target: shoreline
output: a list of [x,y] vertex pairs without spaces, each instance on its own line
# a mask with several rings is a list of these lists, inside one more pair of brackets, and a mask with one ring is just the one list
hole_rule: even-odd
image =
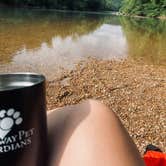
[[136,18],[147,19],[155,19],[166,20],[166,16],[150,17],[146,16],[133,15],[125,14],[118,12],[114,15],[121,16],[123,16],[132,18]]
[[91,98],[95,99],[100,100],[107,105],[118,115],[122,122],[125,126],[136,144],[141,154],[144,152],[146,145],[152,143],[157,146],[159,146],[164,152],[166,149],[164,134],[164,127],[166,124],[165,118],[166,104],[166,94],[164,94],[164,90],[166,87],[166,68],[159,66],[147,65],[142,62],[135,62],[131,60],[113,61],[90,58],[88,61],[83,61],[76,65],[75,70],[64,71],[60,76],[56,78],[52,81],[47,81],[47,98],[48,110],[56,109],[56,108],[79,103],[83,100]]
[[[135,18],[148,18],[155,19],[166,20],[166,16],[164,16],[150,17],[146,16],[132,15],[120,13],[119,11],[88,11],[74,10],[70,10],[56,9],[48,8],[34,7],[20,6],[20,7],[18,6],[13,8],[18,9],[16,8],[21,9],[25,9],[29,10],[27,9],[34,10],[40,10],[45,11],[45,10],[58,12],[67,13],[79,13],[86,14],[101,15],[108,15],[121,16]],[[11,8],[11,7],[6,5],[0,4],[0,8]]]

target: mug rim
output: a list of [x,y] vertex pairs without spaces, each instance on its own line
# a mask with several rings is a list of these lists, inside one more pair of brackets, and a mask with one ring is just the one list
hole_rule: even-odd
[[[15,76],[17,77],[18,76],[26,77],[29,78],[27,77],[31,78],[36,77],[36,80],[38,81],[30,81],[29,79],[29,82],[33,83],[30,85],[25,86],[21,86],[10,88],[1,88],[1,82],[0,85],[0,92],[10,91],[23,89],[32,87],[39,84],[43,82],[45,82],[46,79],[44,75],[42,74],[30,72],[15,72],[13,73],[0,73],[0,79],[4,79],[1,77],[5,77],[5,76],[9,78],[9,83],[10,81],[10,77]],[[23,80],[22,82],[24,82]]]

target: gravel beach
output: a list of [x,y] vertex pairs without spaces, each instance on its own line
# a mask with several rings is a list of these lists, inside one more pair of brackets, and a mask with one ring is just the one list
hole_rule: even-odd
[[136,62],[132,60],[116,61],[112,61],[96,59],[91,58],[86,61],[83,61],[76,65],[75,69],[70,71],[64,71],[60,76],[56,78],[52,81],[47,81],[47,99],[48,111],[56,108],[74,104],[78,103],[86,99],[91,98],[99,100],[108,105],[110,109],[117,113],[117,114],[135,142],[141,154],[144,152],[146,145],[151,143],[159,147],[166,152],[166,70],[165,66],[157,66],[144,64],[142,61]]

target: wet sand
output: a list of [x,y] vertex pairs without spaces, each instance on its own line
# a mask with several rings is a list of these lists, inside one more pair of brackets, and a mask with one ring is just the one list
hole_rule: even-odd
[[147,65],[140,61],[136,62],[132,60],[114,61],[94,59],[91,58],[87,61],[83,61],[76,65],[74,70],[67,71],[63,71],[62,74],[57,77],[52,81],[47,81],[47,98],[48,110],[54,109],[62,106],[75,104],[89,98],[97,99],[108,105],[110,109],[117,113],[123,123],[134,140],[142,155],[146,146],[151,143],[155,145],[160,147],[164,151],[166,151],[166,89],[166,70],[165,66],[161,66]]

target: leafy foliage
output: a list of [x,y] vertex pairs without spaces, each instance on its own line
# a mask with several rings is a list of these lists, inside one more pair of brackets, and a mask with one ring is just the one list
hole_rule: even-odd
[[166,0],[123,0],[122,6],[120,10],[123,13],[131,15],[138,15],[143,16],[154,17],[162,15],[166,15]]

